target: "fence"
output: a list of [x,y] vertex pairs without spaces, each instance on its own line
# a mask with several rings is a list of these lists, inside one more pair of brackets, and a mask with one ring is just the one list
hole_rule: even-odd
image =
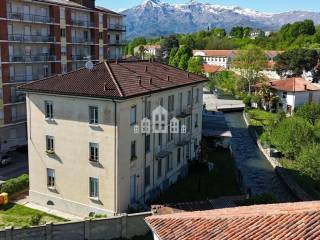
[[125,239],[129,239],[136,236],[144,236],[150,231],[144,220],[144,218],[151,215],[151,212],[143,212],[145,213],[129,214],[123,214],[120,216],[103,219],[97,219],[74,222],[70,222],[55,224],[50,223],[42,226],[18,229],[10,228],[0,231],[0,240],[61,240],[65,239],[72,240],[98,240]]

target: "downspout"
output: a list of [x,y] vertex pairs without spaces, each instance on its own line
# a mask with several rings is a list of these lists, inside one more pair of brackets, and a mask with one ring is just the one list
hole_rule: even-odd
[[118,214],[118,186],[117,182],[118,178],[118,160],[117,149],[118,145],[117,138],[117,103],[114,99],[113,101],[114,105],[114,156],[115,160],[114,173],[114,194],[115,192],[114,203],[115,213]]

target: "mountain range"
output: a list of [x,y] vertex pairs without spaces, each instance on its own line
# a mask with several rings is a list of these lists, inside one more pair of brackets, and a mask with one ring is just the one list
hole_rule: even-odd
[[320,13],[307,11],[295,11],[273,14],[259,12],[251,9],[243,8],[236,6],[224,6],[198,2],[193,0],[185,4],[171,4],[162,2],[159,0],[144,0],[141,4],[120,12],[125,15],[125,23],[127,27],[127,38],[130,39],[137,36],[154,37],[168,35],[174,33],[190,33],[201,29],[205,29],[217,27],[226,29],[228,31],[234,26],[240,25],[255,28],[259,28],[266,31],[273,31],[277,30],[284,24],[307,19],[313,20],[316,24],[320,24]]

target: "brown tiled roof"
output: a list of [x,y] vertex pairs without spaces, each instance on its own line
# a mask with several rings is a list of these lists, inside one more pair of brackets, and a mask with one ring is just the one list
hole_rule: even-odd
[[236,52],[236,50],[193,50],[193,55],[196,55],[194,54],[202,52],[206,55],[204,56],[209,56],[209,57],[213,56],[222,57],[231,57],[235,55],[236,55],[237,50]]
[[[268,86],[273,89],[282,91],[293,92],[315,91],[320,91],[320,86],[312,83],[308,81],[303,78],[295,77],[297,78],[290,78],[279,80],[274,80],[267,83],[267,87]],[[253,87],[259,88],[262,87],[263,83],[259,83],[261,84],[257,84]]]
[[162,240],[208,240],[213,239],[222,240],[283,240],[287,239],[294,240],[320,240],[320,201],[316,202],[306,202],[263,205],[259,205],[244,207],[229,208],[206,211],[191,212],[187,212],[165,215],[155,215],[146,218],[146,222],[156,235]]
[[207,64],[203,64],[203,71],[206,73],[215,73],[223,69],[221,66],[211,65]]
[[144,61],[118,61],[116,62],[104,62],[98,64],[91,70],[84,68],[62,75],[57,75],[20,86],[19,89],[28,92],[36,92],[56,94],[104,98],[127,98],[170,89],[207,81],[205,77],[190,73],[158,62]]

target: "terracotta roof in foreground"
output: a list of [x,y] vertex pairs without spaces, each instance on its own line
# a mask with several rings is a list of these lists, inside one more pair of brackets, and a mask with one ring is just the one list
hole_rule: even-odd
[[28,92],[34,92],[65,95],[83,96],[87,97],[106,98],[128,98],[151,93],[185,86],[199,83],[207,81],[207,78],[178,69],[158,62],[144,61],[116,61],[112,62],[105,62],[97,64],[92,70],[84,68],[62,75],[57,75],[44,79],[25,84],[19,87],[20,90]]
[[[315,91],[320,91],[320,85],[312,83],[300,77],[292,77],[294,78],[290,78],[278,80],[274,80],[267,83],[266,85],[273,89],[282,91],[293,92]],[[262,87],[263,83],[259,83],[261,84],[256,84],[255,87],[258,88]]]
[[320,201],[315,202],[306,202],[249,206],[245,207],[227,208],[207,211],[187,212],[165,215],[155,215],[146,218],[146,222],[156,235],[162,240],[208,240],[212,239],[227,240],[256,240],[260,239],[269,240],[285,239],[296,240],[320,240]]
[[220,66],[215,65],[203,64],[203,71],[206,73],[215,73],[219,71],[224,70],[224,68]]

